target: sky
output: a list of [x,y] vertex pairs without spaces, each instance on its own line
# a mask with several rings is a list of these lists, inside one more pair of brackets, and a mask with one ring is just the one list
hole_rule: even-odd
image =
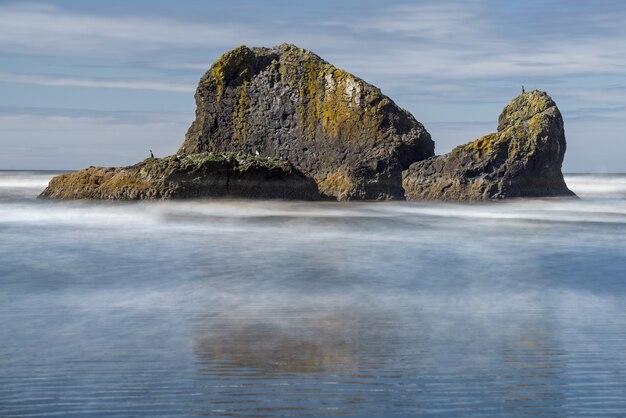
[[158,157],[176,152],[195,113],[194,91],[199,78],[222,53],[240,45],[268,47],[287,42],[313,51],[329,62],[373,84],[414,115],[434,137],[437,155],[495,130],[501,110],[522,88],[544,90],[553,97],[564,117],[568,147],[563,168],[565,172],[626,172],[626,4],[623,0],[425,1],[320,0],[311,1],[110,0],[106,1],[59,0],[38,2],[0,0],[0,169],[77,169],[92,165],[129,165],[147,157],[151,148]]

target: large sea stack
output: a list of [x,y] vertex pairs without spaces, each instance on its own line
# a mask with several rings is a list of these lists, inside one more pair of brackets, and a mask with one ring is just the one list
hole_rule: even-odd
[[498,127],[496,132],[455,148],[450,153],[414,163],[403,175],[403,186],[408,200],[432,199],[441,200],[482,200],[521,197],[569,196],[575,195],[566,187],[561,169],[566,147],[563,119],[554,101],[544,92],[535,90],[520,95],[505,107],[498,120]]
[[321,192],[341,200],[363,199],[378,200],[404,197],[401,181],[402,172],[412,163],[434,155],[434,143],[426,130],[410,113],[399,107],[377,88],[350,74],[333,66],[311,52],[292,45],[284,44],[273,48],[250,48],[242,46],[223,55],[201,79],[195,95],[197,107],[195,120],[188,131],[179,153],[234,151],[284,159],[315,180]]
[[434,157],[434,144],[428,132],[410,113],[399,107],[377,88],[323,60],[312,52],[287,44],[271,48],[250,48],[242,46],[224,54],[202,77],[196,91],[196,116],[177,155],[163,158],[150,158],[133,166],[115,168],[95,167],[55,177],[39,197],[55,199],[158,199],[218,197],[299,199],[376,200],[398,199],[481,200],[528,196],[571,196],[560,173],[566,146],[561,114],[550,97],[539,91],[525,93],[513,100],[500,115],[497,132],[456,148],[450,154]]

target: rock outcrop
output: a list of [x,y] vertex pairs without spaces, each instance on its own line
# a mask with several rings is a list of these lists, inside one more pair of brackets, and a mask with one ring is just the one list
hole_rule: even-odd
[[521,94],[505,107],[498,120],[497,132],[457,147],[449,153],[412,164],[403,174],[403,185],[407,199],[412,200],[426,199],[449,200],[481,200],[517,197],[568,196],[574,195],[566,186],[561,171],[566,145],[562,116],[553,100],[545,93],[536,90]]
[[60,175],[53,178],[48,186],[38,197],[48,199],[90,199],[123,200],[193,198],[215,197],[220,198],[254,198],[277,199],[316,200],[321,198],[315,182],[301,173],[288,162],[282,160],[230,153],[202,153],[162,158],[150,158],[133,166],[118,168],[91,167],[77,172]]
[[352,75],[331,65],[313,53],[292,45],[284,44],[271,48],[250,48],[242,46],[224,54],[202,77],[196,91],[196,116],[177,155],[160,159],[151,158],[132,166],[117,168],[92,167],[78,172],[55,177],[40,197],[67,199],[119,199],[124,200],[223,197],[298,199],[377,200],[395,199],[482,200],[516,197],[561,196],[573,195],[564,183],[561,168],[566,147],[562,117],[554,102],[547,94],[535,90],[515,98],[500,115],[497,132],[456,148],[448,154],[434,157],[434,143],[423,126],[375,87]]
[[313,53],[292,45],[285,44],[272,48],[250,48],[242,46],[223,55],[201,79],[195,95],[197,107],[195,120],[187,133],[179,154],[203,152],[240,152],[288,160],[306,175],[314,178],[321,192],[340,200],[401,198],[405,195],[401,185],[402,173],[412,163],[434,155],[434,144],[426,130],[410,113],[400,108],[377,88],[350,74],[331,65]]

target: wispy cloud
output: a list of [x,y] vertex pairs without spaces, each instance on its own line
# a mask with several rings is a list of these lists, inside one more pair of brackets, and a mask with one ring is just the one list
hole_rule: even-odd
[[4,73],[0,72],[0,82],[10,83],[29,84],[49,86],[72,87],[101,88],[126,89],[137,90],[148,90],[191,93],[195,90],[195,86],[191,84],[181,84],[157,81],[131,80],[96,79],[65,76],[60,76],[40,74],[20,74]]
[[[174,124],[182,126],[189,126],[194,116],[188,113],[137,111],[121,110],[108,110],[68,108],[27,107],[19,106],[0,106],[0,118],[5,118],[4,120],[13,120],[23,118],[33,118],[43,120],[97,121],[100,123],[106,123],[110,125],[148,125],[161,123]],[[6,130],[7,126],[0,126],[0,130]],[[15,125],[18,130],[23,128]]]
[[[584,153],[576,151],[618,142],[626,105],[626,3],[619,1],[592,2],[561,0],[519,2],[434,0],[392,0],[361,7],[336,6],[327,0],[305,9],[315,10],[314,18],[297,3],[264,3],[262,15],[249,12],[257,9],[233,0],[232,7],[242,12],[226,14],[213,13],[210,2],[179,3],[173,15],[162,1],[139,13],[110,9],[97,12],[85,3],[79,11],[68,2],[65,7],[21,2],[0,4],[0,87],[19,93],[21,84],[99,89],[118,89],[114,92],[90,91],[108,97],[107,108],[127,105],[125,90],[164,91],[191,95],[199,77],[219,54],[239,44],[265,47],[288,41],[312,50],[329,61],[373,83],[426,124],[436,138],[439,152],[491,130],[498,113],[523,84],[550,92],[566,117],[568,139],[575,145],[568,150],[568,160],[584,161]],[[169,131],[172,150],[180,143],[185,128],[178,121],[163,128],[146,116],[133,126],[133,117],[108,120],[106,115],[94,115],[89,121],[78,114],[34,116],[18,121],[0,113],[4,130],[3,147],[7,141],[6,129],[32,123],[25,135],[35,145],[49,140],[34,133],[53,128],[61,145],[65,135],[79,142],[92,135],[70,136],[64,130],[77,132],[91,124],[104,130],[94,146],[107,148],[105,134],[117,137],[118,133],[143,141],[137,148],[140,153],[156,134]],[[175,112],[189,111],[183,100],[159,103],[158,109]],[[83,101],[54,96],[45,103],[60,107],[78,106]],[[0,106],[29,105],[27,97],[4,96]],[[587,137],[600,130],[592,124],[602,119],[602,133],[589,142]],[[87,144],[80,162],[92,159]],[[468,121],[481,121],[485,124],[466,129]],[[141,109],[141,97],[128,108]],[[153,97],[159,93],[148,92],[131,95]],[[17,147],[22,147],[18,134],[11,141]],[[147,98],[145,108],[154,108]],[[34,106],[45,102],[39,97]]]
[[0,6],[0,50],[13,53],[61,56],[85,55],[90,56],[124,56],[131,50],[137,53],[147,53],[179,47],[202,48],[225,44],[250,32],[245,26],[234,22],[227,23],[213,22],[206,24],[193,23],[156,16],[143,17],[131,16],[104,16],[66,11],[54,6],[42,4],[11,4]]
[[92,165],[128,165],[147,157],[150,148],[158,155],[170,155],[176,151],[190,122],[189,118],[176,114],[143,115],[141,122],[134,121],[131,117],[119,117],[115,114],[109,115],[104,112],[95,112],[81,115],[71,111],[67,112],[31,112],[26,109],[22,112],[0,113],[0,138],[4,152],[0,154],[0,169],[38,168],[43,169],[76,169]]
[[[558,26],[547,26],[548,30],[533,33],[522,28],[513,32],[500,17],[491,13],[486,3],[430,2],[425,4],[392,6],[374,15],[356,15],[345,21],[330,20],[328,24],[339,30],[341,25],[346,25],[354,36],[368,37],[367,53],[363,49],[349,52],[345,59],[360,72],[396,77],[431,77],[437,79],[465,79],[523,77],[541,76],[546,77],[598,74],[626,74],[626,26],[612,25],[611,32],[585,31],[586,27],[606,18],[601,11],[587,16],[567,15],[561,19]],[[626,11],[615,11],[609,22],[626,19]]]
[[405,4],[383,7],[368,15],[355,15],[346,19],[326,21],[325,25],[338,27],[361,33],[370,32],[381,33],[410,38],[445,39],[452,37],[459,38],[471,33],[480,33],[480,26],[471,24],[481,18],[483,6],[481,2],[465,3],[436,1],[428,1],[415,4]]
[[[438,79],[497,78],[529,76],[555,77],[582,74],[626,74],[626,26],[617,23],[626,20],[626,10],[589,10],[585,16],[563,13],[552,26],[545,22],[545,31],[525,31],[523,21],[512,23],[522,26],[512,33],[500,15],[492,13],[488,2],[424,1],[416,4],[401,4],[354,11],[351,15],[317,21],[280,19],[241,22],[227,19],[207,18],[204,22],[162,17],[156,14],[110,16],[75,12],[44,4],[12,4],[0,6],[0,52],[47,56],[116,57],[123,59],[136,58],[151,60],[162,68],[183,69],[200,69],[202,65],[182,61],[166,62],[164,56],[178,53],[182,49],[201,51],[231,47],[241,43],[266,46],[282,42],[296,42],[315,50],[365,76],[394,77],[429,77]],[[531,10],[524,12],[534,16],[529,28],[546,19]],[[598,31],[599,22],[607,22],[607,29]]]

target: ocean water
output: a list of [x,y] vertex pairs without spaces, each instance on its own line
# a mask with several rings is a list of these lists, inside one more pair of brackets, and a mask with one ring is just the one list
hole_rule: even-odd
[[581,200],[520,200],[496,204],[390,203],[319,203],[220,201],[116,203],[40,201],[36,198],[54,172],[0,172],[0,417],[62,416],[385,416],[473,416],[626,417],[626,175],[569,175],[565,179]]

